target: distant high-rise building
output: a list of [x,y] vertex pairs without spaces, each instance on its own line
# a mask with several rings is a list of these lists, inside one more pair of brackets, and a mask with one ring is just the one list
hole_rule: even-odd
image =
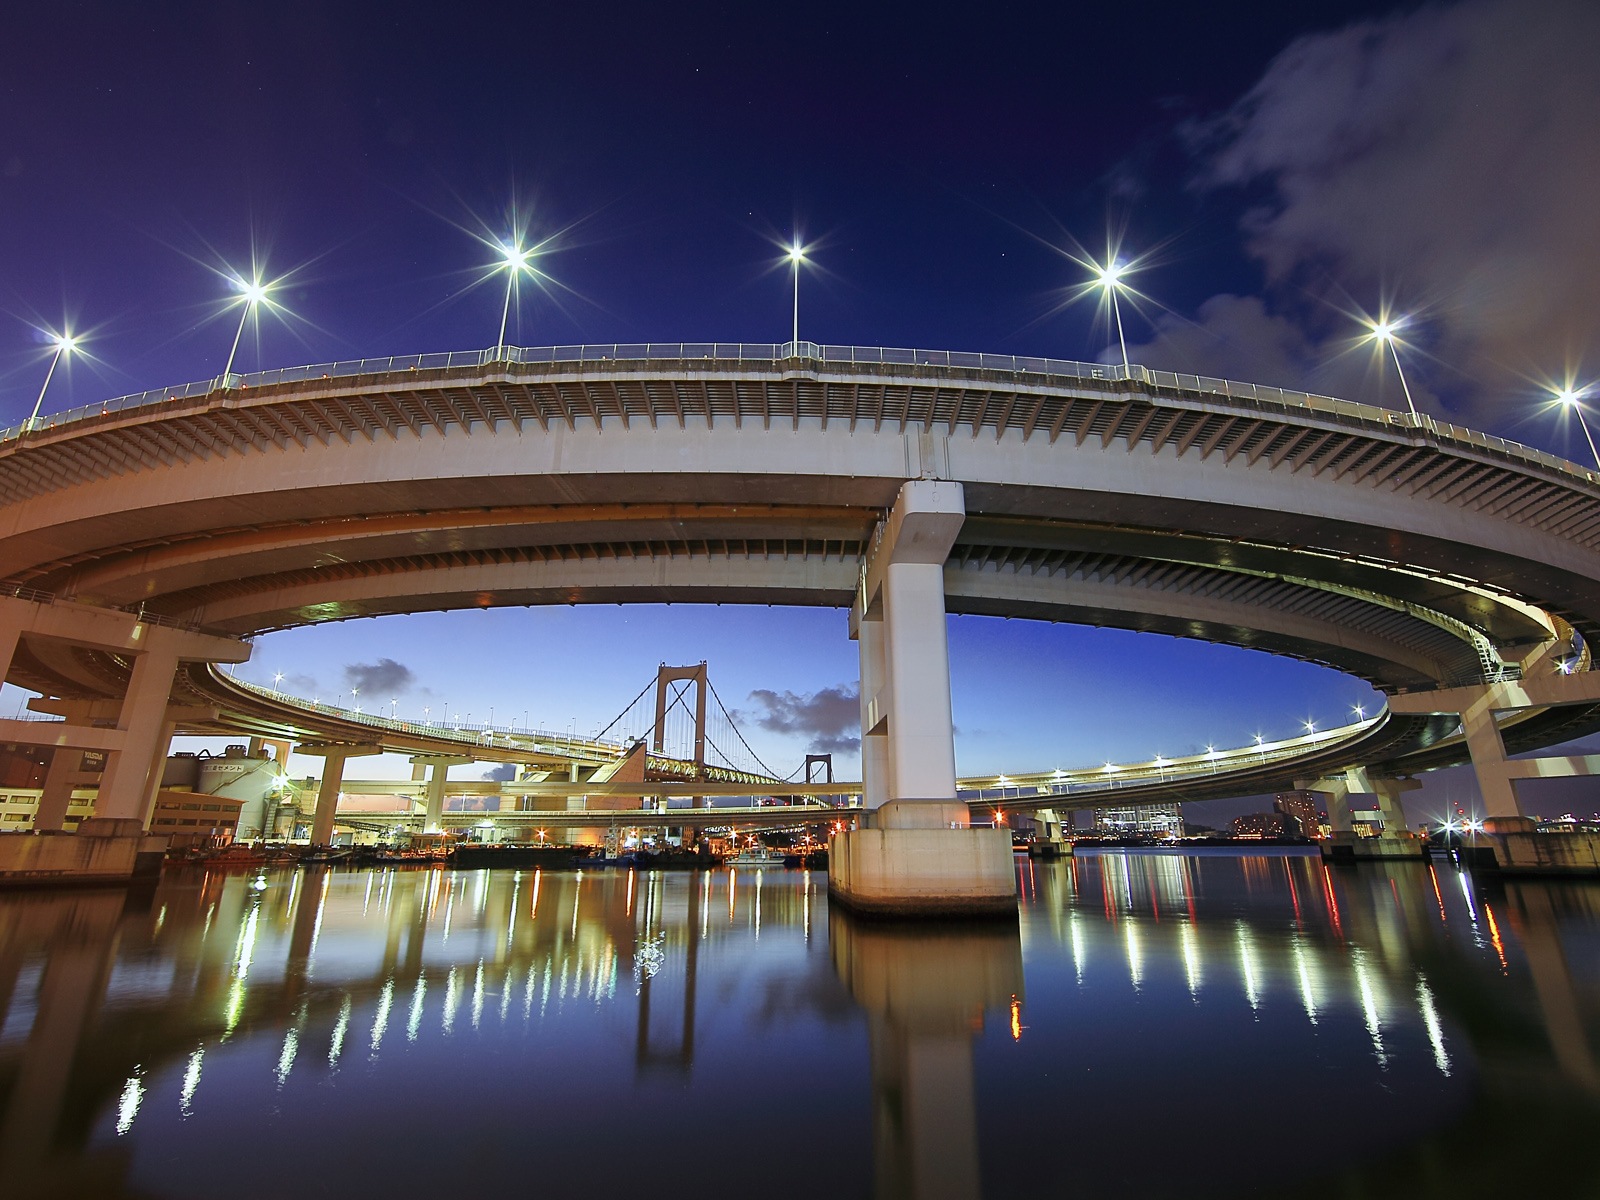
[[1285,829],[1287,833],[1298,833],[1308,838],[1316,839],[1320,837],[1321,817],[1317,801],[1317,794],[1307,790],[1297,790],[1277,794],[1272,805],[1276,812],[1293,819],[1298,829]]
[[1183,837],[1184,829],[1181,807],[1177,802],[1112,808],[1098,808],[1094,810],[1094,828],[1097,833],[1113,836],[1146,836],[1160,838]]
[[1270,813],[1262,812],[1242,815],[1233,819],[1230,826],[1232,835],[1236,837],[1259,837],[1264,838],[1281,836],[1285,830],[1286,819],[1283,814],[1274,812]]

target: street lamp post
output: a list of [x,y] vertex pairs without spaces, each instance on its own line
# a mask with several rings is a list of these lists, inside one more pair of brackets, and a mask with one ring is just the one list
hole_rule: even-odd
[[1414,418],[1418,418],[1419,414],[1413,402],[1398,354],[1396,334],[1401,321],[1397,320],[1384,319],[1377,322],[1369,323],[1369,338],[1386,345],[1389,349],[1396,368],[1410,414]]
[[797,345],[798,341],[798,285],[800,266],[805,260],[804,248],[797,239],[791,246],[787,253],[787,257],[792,265],[793,281],[792,335],[791,342]]
[[240,320],[222,376],[224,388],[226,387],[241,339],[245,325],[256,306],[267,299],[270,286],[262,283],[259,278],[255,278],[249,283],[239,282],[243,307]]
[[55,347],[42,387],[25,428],[31,429],[37,421],[45,395],[56,368],[62,356],[71,352],[78,347],[78,339],[70,334],[52,335],[52,341]]
[[1114,315],[1125,372],[1125,376],[1131,376],[1131,370],[1120,313],[1118,294],[1122,287],[1121,276],[1126,267],[1113,260],[1106,267],[1094,266],[1098,285],[1109,295]]
[[1597,468],[1600,468],[1600,450],[1596,450],[1596,444],[1584,415],[1581,400],[1585,392],[1568,387],[1558,392],[1556,398],[1558,402],[1575,413],[1584,433],[1592,455],[1595,459]]
[[496,345],[496,361],[504,357],[506,331],[509,314],[509,307],[516,282],[523,270],[530,270],[528,259],[535,252],[531,249],[525,250],[515,242],[500,247],[504,261],[495,269],[506,269],[507,277],[500,330]]

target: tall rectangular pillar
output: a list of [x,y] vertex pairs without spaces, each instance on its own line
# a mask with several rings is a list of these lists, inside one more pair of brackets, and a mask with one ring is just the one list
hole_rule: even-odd
[[1507,758],[1494,711],[1484,704],[1462,714],[1463,729],[1487,816],[1493,818],[1522,818],[1523,814],[1517,794],[1515,782],[1506,771]]
[[83,752],[69,747],[58,747],[53,750],[43,783],[41,796],[33,827],[37,831],[59,831],[63,829],[74,788],[80,776]]
[[329,846],[331,842],[346,757],[343,752],[331,748],[325,752],[325,764],[320,781],[310,840],[313,846]]
[[21,638],[22,627],[19,621],[0,619],[0,682],[3,682],[8,672]]
[[890,563],[883,579],[883,627],[885,651],[890,800],[898,802],[930,801],[947,805],[957,799],[942,557],[939,563]]
[[137,656],[117,725],[125,734],[123,749],[109,752],[94,812],[95,819],[134,819],[143,824],[147,819],[146,805],[148,780],[158,753],[164,758],[168,746],[159,743],[165,726],[172,681],[179,661],[176,652],[158,642]]
[[887,722],[876,707],[886,679],[882,610],[875,614],[862,616],[856,623],[860,668],[862,802],[867,811],[877,810],[887,801],[889,794],[889,764]]
[[1016,913],[1016,885],[1010,834],[1005,828],[971,828],[967,806],[957,799],[943,569],[965,517],[964,492],[957,482],[920,479],[905,484],[874,538],[852,614],[853,631],[862,647],[863,778],[870,815],[868,827],[836,833],[830,843],[829,893],[845,906],[873,913],[932,917]]

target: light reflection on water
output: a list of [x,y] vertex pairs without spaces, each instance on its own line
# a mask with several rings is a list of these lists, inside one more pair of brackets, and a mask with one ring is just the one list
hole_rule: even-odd
[[1538,1145],[1543,1184],[1600,1196],[1588,1144],[1600,1106],[1595,1034],[1600,1015],[1600,885],[1504,882],[1411,863],[1330,871],[1306,856],[1110,854],[1019,865],[1020,921],[976,926],[866,925],[828,908],[825,876],[798,871],[691,873],[450,872],[434,869],[170,874],[152,898],[105,891],[0,897],[0,1195],[201,1196],[325,1191],[406,1197],[476,1186],[576,1195],[625,1183],[659,1196],[702,1194],[738,1179],[770,1196],[987,1197],[1105,1191],[1147,1197],[1492,1195],[1520,1179],[1511,1147]]

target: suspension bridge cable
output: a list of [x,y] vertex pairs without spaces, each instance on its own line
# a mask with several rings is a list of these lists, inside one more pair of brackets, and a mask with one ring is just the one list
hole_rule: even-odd
[[635,704],[647,694],[654,685],[654,680],[646,685],[636,697],[626,705],[622,711],[596,735],[595,740],[599,741],[615,726],[625,718],[633,708]]
[[708,676],[707,685],[711,694],[735,735],[757,764],[773,779],[783,778],[764,762],[748,743],[728,712],[727,708],[711,683]]

